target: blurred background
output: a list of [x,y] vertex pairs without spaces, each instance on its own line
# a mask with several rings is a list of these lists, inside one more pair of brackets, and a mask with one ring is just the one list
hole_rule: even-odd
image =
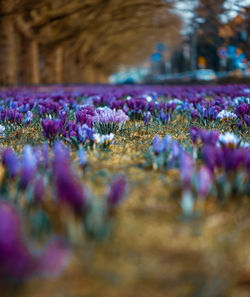
[[115,84],[154,83],[161,84],[175,82],[179,83],[206,82],[213,82],[226,80],[230,78],[250,78],[250,0],[111,0],[42,0],[38,1],[30,0],[1,0],[0,21],[0,85],[29,84],[80,83],[111,83]]

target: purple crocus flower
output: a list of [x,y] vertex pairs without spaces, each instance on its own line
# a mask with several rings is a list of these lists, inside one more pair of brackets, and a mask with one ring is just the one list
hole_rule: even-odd
[[165,152],[169,147],[170,143],[171,145],[172,137],[170,135],[166,135],[163,139],[161,143],[161,152]]
[[206,166],[202,166],[198,171],[197,176],[197,188],[198,194],[200,198],[205,198],[207,195],[210,189],[212,182],[213,177],[210,168],[209,170]]
[[44,116],[44,115],[46,111],[44,106],[40,105],[38,105],[38,112],[40,116]]
[[199,135],[199,129],[195,126],[191,126],[190,129],[190,136],[193,143],[195,145],[197,141],[197,139]]
[[35,202],[40,204],[42,202],[45,192],[44,178],[41,176],[40,176],[36,178],[34,182],[33,191],[34,198]]
[[242,164],[245,158],[245,156],[246,150],[244,149],[238,148],[233,150],[227,147],[223,147],[222,152],[223,150],[223,153],[224,167],[227,172],[236,172],[236,171]]
[[184,151],[181,151],[180,157],[179,160],[179,170],[181,179],[185,190],[189,188],[190,187],[191,179],[193,174],[194,166],[194,161],[191,154],[188,153]]
[[6,167],[11,178],[14,178],[18,173],[20,168],[19,159],[18,157],[11,148],[7,148],[3,153],[2,158],[2,162],[5,167],[6,165]]
[[3,123],[5,120],[7,112],[6,109],[2,109],[0,114],[1,120]]
[[128,182],[125,176],[126,175],[120,174],[116,176],[115,176],[111,182],[108,188],[106,196],[107,206],[109,209],[113,209],[119,205],[121,203],[128,193]]
[[75,130],[76,130],[76,125],[74,121],[70,120],[71,121],[67,121],[64,128],[64,125],[62,128],[62,134],[65,138],[66,137],[76,136],[77,134]]
[[59,110],[58,115],[58,116],[64,126],[67,116],[67,112],[64,110]]
[[151,117],[151,113],[149,112],[147,112],[144,118],[144,125],[148,125],[149,122]]
[[86,164],[86,153],[84,149],[82,148],[81,147],[78,151],[78,162],[81,167],[84,167]]
[[25,121],[25,125],[28,125],[30,123],[34,116],[32,112],[30,111],[29,110],[26,114]]
[[240,119],[238,122],[238,129],[241,130],[242,128],[242,121]]
[[23,114],[21,112],[15,111],[15,121],[20,124],[22,123],[23,119]]
[[220,135],[220,133],[219,131],[213,130],[208,131],[205,129],[200,129],[199,131],[199,135],[203,144],[213,145],[217,145],[216,144]]
[[0,279],[23,280],[27,278],[40,275],[43,276],[52,276],[59,273],[65,265],[69,257],[69,250],[64,241],[57,239],[52,240],[48,246],[40,253],[34,253],[27,244],[22,231],[22,221],[16,209],[12,205],[5,201],[0,201]]
[[84,125],[78,127],[78,136],[81,142],[84,143],[87,141],[88,138],[92,143],[95,141],[94,133],[96,132],[91,128],[89,128],[86,124],[82,124]]
[[153,152],[157,155],[161,153],[166,151],[168,148],[172,140],[171,136],[170,135],[166,135],[161,141],[161,137],[158,135],[157,134],[154,138],[152,143],[153,147]]
[[243,118],[246,115],[250,112],[250,104],[244,103],[242,103],[238,105],[236,109],[236,113],[238,116]]
[[250,149],[246,151],[245,155],[244,164],[246,168],[249,180],[250,178]]
[[45,118],[47,119],[42,119],[41,123],[43,128],[43,133],[45,137],[49,140],[52,140],[56,138],[62,125],[62,124],[61,120],[57,119],[53,119]]
[[158,135],[156,135],[153,140],[152,147],[153,145],[153,150],[156,156],[157,155],[161,152],[161,137]]
[[63,158],[68,159],[70,156],[70,151],[68,147],[64,146],[62,142],[60,141],[56,141],[53,147],[54,157],[54,159],[60,158],[58,159]]
[[168,123],[170,119],[170,114],[168,113],[165,114],[162,109],[161,109],[159,113],[159,120],[164,124]]
[[194,108],[191,112],[191,118],[193,122],[196,118],[200,118],[200,115],[199,115],[197,110],[195,109]]
[[36,171],[37,165],[37,160],[32,148],[30,145],[25,145],[22,156],[21,165],[21,184],[23,188],[26,188],[29,183],[32,179],[33,178]]
[[248,125],[246,126],[250,126],[250,116],[248,115],[244,115],[244,122]]
[[171,158],[171,159],[169,163],[169,168],[173,168],[174,164],[175,161],[178,160],[180,154],[182,149],[178,141],[172,141],[170,146]]
[[206,165],[211,171],[212,172],[214,171],[215,167],[221,168],[223,166],[224,162],[224,154],[222,148],[220,147],[215,146],[211,145],[205,145],[203,148],[202,152],[202,156],[204,161]]
[[171,143],[171,147],[170,147],[172,156],[175,160],[176,159],[179,157],[179,153],[180,154],[182,149],[178,141],[172,141]]
[[59,142],[57,146],[54,149],[55,155],[53,165],[53,169],[54,183],[56,199],[60,204],[69,206],[73,208],[76,213],[81,213],[87,203],[88,197],[86,190],[82,185],[82,183],[78,180],[74,174],[67,152]]
[[76,122],[81,124],[81,125],[86,123],[88,115],[87,114],[87,110],[80,110],[78,111],[77,111],[75,115],[76,119]]
[[15,118],[15,110],[13,108],[9,108],[7,111],[7,117],[8,121],[13,122],[14,122]]
[[43,142],[42,149],[42,154],[45,168],[48,168],[49,164],[49,148],[48,144],[44,143]]

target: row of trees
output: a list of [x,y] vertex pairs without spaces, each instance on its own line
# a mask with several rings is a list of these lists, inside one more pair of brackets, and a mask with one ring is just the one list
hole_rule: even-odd
[[37,83],[88,82],[105,82],[108,76],[121,64],[125,65],[139,63],[152,53],[155,43],[161,41],[170,41],[173,47],[178,41],[178,34],[181,23],[180,18],[170,12],[172,5],[170,1],[160,0],[56,0],[42,0],[38,1],[28,0],[0,0],[1,5],[0,16],[0,84]]
[[[242,1],[234,1],[235,3],[234,7],[226,7],[226,0],[199,0],[199,4],[197,7],[196,12],[197,16],[202,22],[198,24],[197,37],[197,55],[206,58],[207,66],[208,68],[212,68],[217,71],[220,69],[220,59],[218,55],[218,49],[225,46],[232,45],[240,49],[246,53],[248,53],[249,47],[250,20],[249,13],[249,7],[241,5]],[[237,14],[236,18],[231,19],[227,17],[231,13]],[[250,59],[249,54],[247,59]]]
[[[211,68],[217,71],[221,69],[220,58],[218,54],[219,48],[231,45],[243,51],[246,55],[248,60],[250,60],[250,6],[247,6],[247,3],[240,0],[229,1],[225,0],[178,0],[184,4],[183,11],[186,15],[189,15],[189,21],[186,25],[183,45],[174,51],[171,59],[172,65],[172,70],[175,72],[181,72],[187,70],[196,70],[200,60],[205,61],[205,65],[203,67]],[[236,17],[232,18],[232,14],[236,15]]]

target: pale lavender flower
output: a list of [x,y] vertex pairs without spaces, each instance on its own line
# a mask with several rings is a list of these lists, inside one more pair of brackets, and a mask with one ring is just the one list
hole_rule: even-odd
[[84,149],[82,148],[81,147],[78,151],[78,162],[80,166],[84,167],[86,164],[86,153]]
[[180,157],[179,160],[179,169],[180,175],[183,185],[184,189],[188,189],[190,186],[191,181],[193,173],[194,167],[194,161],[191,154],[188,153],[184,151],[181,151]]
[[212,184],[212,182],[213,176],[211,170],[207,168],[209,167],[203,166],[198,170],[197,177],[197,188],[198,194],[200,198],[204,198],[207,196]]
[[37,159],[33,150],[31,146],[29,145],[25,145],[22,156],[21,163],[21,183],[23,188],[26,188],[29,183],[32,179],[33,178],[36,171],[37,165]]
[[161,151],[161,137],[158,135],[156,135],[153,140],[153,144],[152,142],[153,147],[153,151],[157,156]]
[[96,114],[93,118],[94,127],[95,126],[99,133],[104,134],[108,134],[114,132],[115,132],[121,128],[126,122],[128,120],[128,116],[121,110],[116,111],[115,109],[111,109],[107,107],[103,107],[105,108],[99,108],[96,110]]

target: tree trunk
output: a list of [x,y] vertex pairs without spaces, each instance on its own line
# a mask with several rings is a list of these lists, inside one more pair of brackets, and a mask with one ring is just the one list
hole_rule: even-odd
[[99,68],[97,74],[97,81],[95,82],[100,83],[107,83],[108,81],[108,77],[104,72],[103,70]]
[[56,82],[57,84],[61,84],[63,81],[63,49],[62,47],[58,47],[55,52],[55,74]]
[[97,81],[97,77],[96,73],[97,75],[96,67],[92,66],[94,65],[88,64],[90,65],[85,65],[84,68],[84,83],[94,83]]
[[0,56],[0,83],[6,85],[12,84],[17,84],[18,80],[17,54],[16,39],[16,34],[13,20],[11,16],[5,16],[1,18],[0,29],[1,30],[0,37],[0,49],[1,47]]
[[39,56],[39,49],[38,44],[35,40],[31,40],[30,43],[30,50],[31,68],[31,83],[35,84],[39,84],[40,80],[40,74],[39,65],[40,61]]
[[22,76],[22,82],[28,84],[39,84],[40,82],[40,71],[39,67],[40,61],[38,43],[34,40],[27,38],[23,37],[22,42],[22,72],[21,70]]

